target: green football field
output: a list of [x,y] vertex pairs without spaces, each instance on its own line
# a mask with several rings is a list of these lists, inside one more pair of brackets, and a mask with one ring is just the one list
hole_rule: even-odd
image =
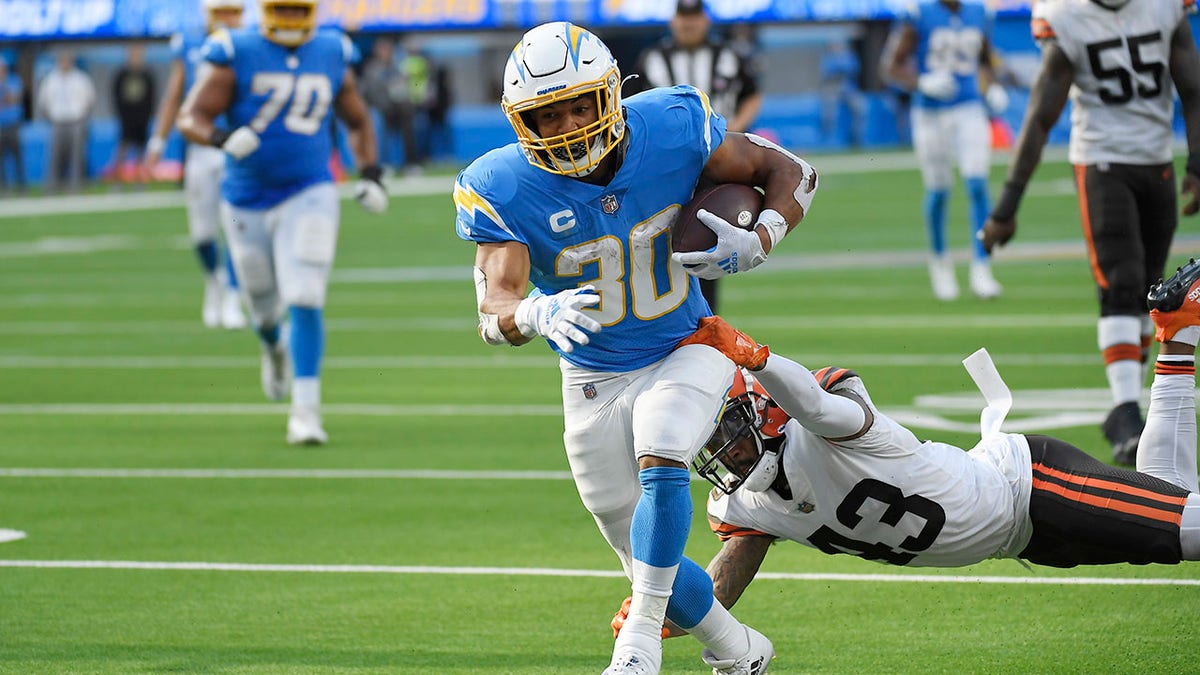
[[[284,443],[286,407],[261,398],[255,336],[200,326],[201,284],[180,207],[141,208],[149,198],[176,199],[172,193],[37,202],[0,201],[0,540],[26,534],[0,545],[0,673],[600,673],[611,654],[610,618],[629,589],[618,564],[576,496],[561,447],[557,361],[543,342],[516,349],[486,347],[475,334],[472,246],[456,238],[448,175],[397,185],[387,217],[369,217],[346,201],[336,269],[329,293],[323,392],[329,446],[299,450]],[[1096,300],[1079,231],[1069,168],[1052,161],[1041,168],[1022,208],[1018,239],[995,260],[1003,298],[936,303],[927,284],[919,177],[906,155],[812,158],[823,179],[812,213],[760,270],[723,281],[723,316],[773,348],[814,368],[834,363],[862,374],[877,404],[927,437],[973,446],[982,401],[959,360],[986,345],[1016,396],[1009,430],[1054,433],[1107,460],[1109,451],[1098,428],[1109,401],[1095,336]],[[1196,673],[1200,650],[1200,565],[1029,570],[1008,560],[954,570],[909,570],[780,543],[734,612],[772,638],[778,652],[772,673]],[[705,565],[719,545],[702,518],[706,483],[695,482],[695,521],[687,554]],[[705,673],[697,643],[686,637],[665,643],[664,673]],[[959,191],[952,201],[951,237],[966,290],[967,202]],[[1196,220],[1183,220],[1171,268],[1200,249]]]

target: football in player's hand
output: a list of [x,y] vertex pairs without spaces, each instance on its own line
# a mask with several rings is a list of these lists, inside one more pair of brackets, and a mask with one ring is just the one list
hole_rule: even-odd
[[716,184],[695,194],[691,200],[683,206],[672,227],[672,250],[678,252],[706,251],[718,243],[716,234],[696,216],[701,209],[719,216],[732,225],[748,230],[753,230],[763,203],[763,195],[753,187],[735,183]]

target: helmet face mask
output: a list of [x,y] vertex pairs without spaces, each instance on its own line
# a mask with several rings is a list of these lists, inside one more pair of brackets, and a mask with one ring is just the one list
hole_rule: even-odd
[[[605,45],[590,32],[566,22],[555,22],[541,25],[527,32],[511,53],[504,73],[504,91],[501,107],[517,135],[519,145],[529,163],[551,173],[579,177],[589,175],[623,138],[625,128],[620,99],[621,76],[615,60]],[[579,128],[555,135],[543,137],[536,122],[536,111],[541,108],[575,100],[585,96],[595,111],[595,119]]]
[[260,18],[260,33],[269,40],[285,46],[294,47],[306,42],[316,30],[318,0],[259,0]]
[[725,494],[731,494],[740,488],[753,492],[763,492],[770,488],[779,472],[779,453],[767,447],[766,441],[782,435],[782,427],[789,418],[770,399],[766,393],[746,371],[739,370],[725,408],[715,430],[693,462],[695,470]]

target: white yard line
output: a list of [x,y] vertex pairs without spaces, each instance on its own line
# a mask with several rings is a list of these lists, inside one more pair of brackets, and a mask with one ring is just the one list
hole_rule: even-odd
[[550,480],[554,481],[571,480],[570,471],[492,471],[424,470],[350,469],[161,469],[59,468],[0,468],[0,478],[90,478],[123,479],[143,478],[214,479],[364,479],[465,480]]
[[[617,570],[562,569],[558,568],[361,565],[321,565],[96,560],[0,560],[0,567],[44,569],[92,569],[274,573],[376,574],[411,575],[576,577],[605,578],[622,578],[624,574]],[[946,583],[989,584],[1086,585],[1133,586],[1200,586],[1200,579],[1069,577],[1019,577],[997,576],[805,573],[759,573],[758,579],[829,582]]]
[[[170,415],[199,416],[245,416],[286,414],[289,408],[287,404],[249,403],[222,403],[200,404],[176,403],[53,403],[49,404],[0,404],[0,416],[64,415],[135,416],[166,416]],[[562,416],[561,405],[397,405],[375,404],[334,404],[321,405],[321,413],[330,415],[408,417],[529,417]]]

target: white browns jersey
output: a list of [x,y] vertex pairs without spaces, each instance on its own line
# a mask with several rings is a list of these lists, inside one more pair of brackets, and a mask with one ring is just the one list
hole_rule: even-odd
[[1031,30],[1038,43],[1056,42],[1073,64],[1074,73],[1070,96],[1072,104],[1069,162],[1081,165],[1112,163],[1143,165],[1169,162],[1172,156],[1174,89],[1168,66],[1171,38],[1184,16],[1194,10],[1195,0],[1133,0],[1115,12],[1088,0],[1044,0],[1033,5]]
[[1016,557],[1029,541],[1031,530],[1028,509],[1032,477],[1029,450],[1024,435],[1001,434],[993,435],[968,452],[947,444],[918,440],[910,431],[876,410],[874,423],[865,435],[852,441],[836,442],[813,435],[793,419],[786,424],[782,466],[792,490],[792,500],[785,500],[773,491],[758,493],[737,490],[729,496],[714,488],[708,499],[708,512],[713,529],[724,540],[733,536],[764,534],[798,542],[831,554],[844,553],[895,565],[949,567],[973,564],[988,558]]

